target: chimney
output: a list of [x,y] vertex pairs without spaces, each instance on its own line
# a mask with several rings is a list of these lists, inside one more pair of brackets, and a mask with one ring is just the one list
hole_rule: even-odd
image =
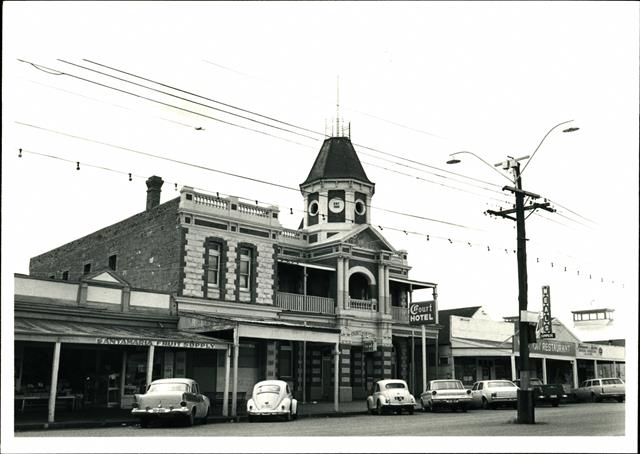
[[159,205],[160,201],[161,188],[164,182],[161,177],[153,175],[146,182],[147,188],[148,186],[147,193],[146,206],[146,210],[149,210]]

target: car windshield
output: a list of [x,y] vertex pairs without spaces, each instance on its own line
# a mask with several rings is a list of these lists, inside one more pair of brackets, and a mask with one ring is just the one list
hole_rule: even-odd
[[459,381],[455,380],[457,381],[449,381],[433,382],[432,385],[432,389],[435,390],[442,390],[459,389],[463,389],[463,385]]
[[602,382],[603,385],[608,385],[623,384],[622,380],[620,379],[614,378],[616,379],[603,379]]
[[385,386],[386,389],[402,389],[406,388],[405,384],[400,382],[394,382],[390,383],[387,383]]
[[541,380],[537,378],[532,378],[534,379],[530,379],[530,384],[533,385],[541,385],[543,384]]
[[265,385],[259,386],[256,392],[256,394],[267,393],[275,393],[279,394],[280,392],[280,386],[271,384],[272,385]]
[[157,383],[155,384],[151,384],[148,393],[167,392],[188,392],[188,385],[183,383]]
[[490,388],[507,387],[513,387],[517,386],[513,383],[505,380],[506,381],[492,381],[488,383],[488,387]]

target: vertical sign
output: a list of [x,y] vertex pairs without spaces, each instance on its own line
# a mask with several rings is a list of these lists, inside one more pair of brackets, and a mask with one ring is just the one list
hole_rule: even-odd
[[431,301],[421,302],[411,302],[409,305],[409,321],[410,325],[421,325],[422,349],[422,368],[423,372],[422,376],[423,386],[423,391],[426,390],[427,380],[427,372],[426,337],[426,324],[435,324],[436,322],[437,309],[435,300]]
[[555,334],[552,332],[552,324],[550,304],[550,286],[542,286],[542,329],[539,337],[543,339],[548,338],[555,338]]

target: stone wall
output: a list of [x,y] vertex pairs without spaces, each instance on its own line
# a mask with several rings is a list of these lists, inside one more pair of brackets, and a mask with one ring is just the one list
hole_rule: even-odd
[[132,287],[174,292],[177,291],[180,271],[180,227],[177,221],[178,198],[160,205],[35,257],[30,259],[30,275],[38,277],[62,279],[63,273],[68,273],[68,281],[78,281],[83,274],[85,265],[90,263],[90,273],[109,268],[109,256],[116,255],[116,273],[123,277]]
[[[260,304],[274,304],[274,287],[276,260],[273,241],[255,236],[213,229],[203,226],[184,224],[188,231],[185,236],[184,271],[181,295],[204,298],[205,275],[204,262],[206,241],[211,238],[217,239],[222,243],[224,248],[221,283],[223,287],[217,294],[207,295],[211,298],[228,301],[254,302]],[[238,289],[238,255],[240,246],[247,246],[254,251],[251,281],[251,292],[243,292]]]

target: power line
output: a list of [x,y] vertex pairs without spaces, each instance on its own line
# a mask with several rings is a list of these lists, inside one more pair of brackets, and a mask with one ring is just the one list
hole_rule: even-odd
[[[291,142],[301,146],[306,146],[306,145],[278,136],[270,134],[265,132],[226,121],[180,107],[140,95],[103,84],[95,81],[59,71],[19,59],[18,60],[22,62],[27,63],[40,70],[44,70],[41,68],[46,68],[52,71],[56,71],[55,75],[65,75],[121,92],[170,107],[198,115],[227,124],[256,132]],[[137,83],[130,81],[99,71],[59,59],[59,61],[68,64],[94,72],[122,81],[151,90],[189,102],[202,106],[250,120],[255,122],[255,120],[219,109],[181,97]],[[430,168],[436,169],[448,173],[460,176],[464,178],[475,180],[491,185],[500,186],[493,183],[486,182],[468,176],[445,170],[440,168],[416,161],[411,160],[406,158],[388,153],[369,147],[358,145],[358,146],[380,153],[391,156]],[[177,90],[184,91],[174,87],[154,81],[150,79],[143,78],[134,74],[125,72],[111,67],[90,61],[85,59],[85,61],[102,66],[136,77]],[[319,140],[311,137],[261,122],[257,122],[265,126],[274,127],[280,130],[294,133],[313,140]],[[410,168],[422,172],[433,173],[397,162],[386,160],[394,164]],[[454,181],[464,184],[470,184],[472,185],[488,191],[499,192],[491,189],[474,185],[470,183],[451,179]],[[451,178],[443,175],[433,174],[442,178],[450,179]],[[393,170],[382,167],[385,170],[394,172]],[[233,108],[237,108],[235,106],[227,105]],[[420,177],[412,176],[415,178],[420,179]],[[191,94],[198,97],[200,95]],[[378,159],[385,159],[383,158],[375,157]],[[292,126],[300,128],[300,127],[293,125]],[[251,111],[245,111],[248,112],[255,113]],[[425,179],[421,180],[430,181]],[[211,100],[215,102],[219,101]],[[364,154],[368,153],[360,152]],[[395,172],[401,174],[401,172]],[[48,73],[49,71],[44,71]]]
[[[147,78],[90,60],[85,59],[83,60],[119,72],[169,88],[214,102],[248,113],[272,120],[293,127],[325,137],[327,136],[323,133],[290,123],[281,121],[274,118],[228,104],[190,92]],[[414,160],[390,153],[371,147],[360,144],[354,143],[354,145],[385,155],[389,156],[436,170],[494,186],[500,187],[500,185],[482,180],[472,177],[454,172]],[[319,140],[314,138],[313,140]]]
[[[456,238],[453,236],[442,236],[421,232],[413,231],[385,225],[377,225],[381,231],[388,230],[404,233],[406,235],[412,235],[425,237],[427,242],[433,239],[446,241],[450,244],[457,243],[471,247],[475,247],[487,248],[487,252],[496,252],[504,250],[508,254],[515,251],[511,247],[497,246],[485,243],[480,243]],[[131,182],[132,177],[146,180],[145,176],[140,175],[99,165],[76,161],[45,153],[38,152],[21,148],[19,151],[19,158],[24,153],[45,157],[76,164],[79,171],[83,167],[87,167],[94,168],[114,173],[128,175]],[[554,269],[554,263],[558,263],[557,270],[563,269],[568,272],[568,267],[560,264],[561,260],[550,259],[549,262]],[[585,277],[589,274],[589,279],[594,274],[584,270],[582,276],[580,273],[580,268],[577,263],[574,270],[577,271],[577,275]],[[303,210],[290,208],[291,215],[294,211],[308,214],[308,210]],[[206,189],[194,188],[200,191],[213,194],[214,192]],[[162,271],[164,268],[148,268],[152,270]],[[564,254],[568,258],[575,262],[575,258]],[[536,257],[536,263],[540,263],[540,258]],[[275,206],[279,205],[272,203],[265,205]],[[281,205],[280,207],[281,212],[286,212]],[[604,283],[604,278],[601,276],[601,283]],[[177,183],[165,182],[175,184],[177,189]],[[250,199],[242,198],[244,200],[250,201]],[[219,196],[219,192],[215,192],[217,196]],[[141,270],[131,270],[132,272]],[[623,287],[625,283],[621,283]],[[258,199],[255,204],[258,204]],[[376,226],[369,224],[372,227]],[[611,281],[612,285],[615,282]]]
[[[81,140],[115,148],[134,153],[170,162],[188,166],[221,174],[254,182],[303,193],[311,193],[300,189],[264,180],[224,171],[201,165],[162,156],[100,141],[43,127],[38,126],[16,121],[17,124],[42,130]],[[407,213],[380,207],[371,206],[373,209],[427,221],[439,223],[472,230],[478,230],[471,227],[464,225],[419,215],[411,213]]]

